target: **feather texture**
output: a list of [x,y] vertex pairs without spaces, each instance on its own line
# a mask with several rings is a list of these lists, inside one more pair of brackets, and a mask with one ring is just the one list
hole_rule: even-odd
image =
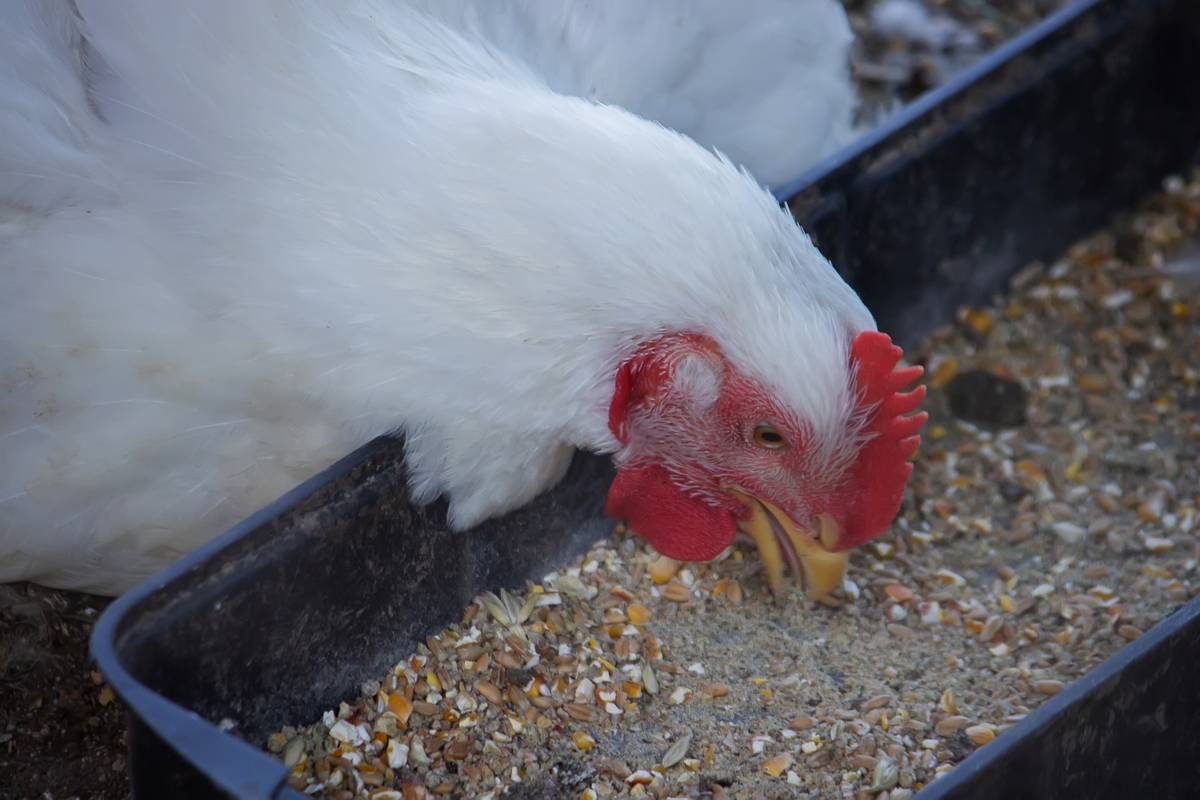
[[[734,4],[697,3],[715,15],[701,24],[681,14],[684,63],[655,52],[615,77],[607,47],[641,6],[623,2],[590,17],[553,3],[545,20],[532,14],[537,5],[303,0],[9,0],[0,17],[0,581],[31,579],[62,587],[118,593],[374,436],[402,429],[417,497],[450,496],[452,523],[461,528],[517,507],[557,481],[575,447],[615,452],[606,417],[616,368],[647,337],[670,330],[700,330],[817,425],[847,414],[849,340],[875,324],[857,298],[756,180],[704,146],[600,99],[624,103],[735,151],[737,112],[710,115],[719,70],[736,59],[736,47],[706,43],[726,26]],[[780,39],[750,11],[788,10],[800,44],[834,50],[846,27],[834,0],[746,3],[739,17],[755,50]],[[826,54],[810,113],[821,120],[802,150],[778,159],[793,165],[824,155],[839,135],[841,64]],[[665,12],[627,46],[646,50],[676,22]],[[743,142],[746,154],[770,151],[752,125]],[[802,49],[787,80],[800,81],[811,54]],[[757,92],[765,103],[779,95],[767,82]],[[542,46],[563,31],[561,51]]]

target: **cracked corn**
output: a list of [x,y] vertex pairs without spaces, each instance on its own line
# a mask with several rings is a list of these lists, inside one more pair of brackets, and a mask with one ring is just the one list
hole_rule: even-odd
[[[1191,284],[1200,285],[1200,175],[1174,179],[1136,215],[1076,245],[1051,266],[1032,265],[1014,278],[1012,294],[987,308],[962,309],[957,324],[933,334],[909,356],[926,364],[931,417],[901,514],[890,532],[854,554],[844,586],[814,605],[795,593],[784,605],[773,604],[754,551],[740,544],[710,564],[677,564],[658,557],[620,529],[579,561],[519,593],[482,596],[460,622],[435,635],[382,678],[308,728],[287,728],[269,738],[268,748],[292,768],[290,783],[299,790],[324,797],[393,799],[443,796],[696,797],[905,798],[945,773],[1198,592],[1196,518],[1200,445],[1200,347]],[[971,370],[1021,385],[1025,404],[1018,427],[988,429],[953,417],[945,388]]]

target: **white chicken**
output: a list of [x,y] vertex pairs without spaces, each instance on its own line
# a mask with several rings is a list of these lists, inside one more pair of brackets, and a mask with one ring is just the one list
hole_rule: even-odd
[[607,507],[667,555],[692,560],[715,556],[741,528],[756,538],[777,586],[784,561],[826,583],[840,575],[836,553],[879,534],[896,513],[920,423],[919,392],[898,393],[917,371],[893,369],[899,356],[852,291],[757,181],[701,144],[602,100],[660,119],[745,162],[766,182],[785,179],[845,141],[853,99],[844,70],[848,28],[837,0],[573,4],[359,0],[9,0],[0,11],[0,577],[116,594],[378,434],[403,431],[415,499],[449,496],[451,525],[461,529],[520,506],[559,480],[575,447],[614,455],[620,468]]

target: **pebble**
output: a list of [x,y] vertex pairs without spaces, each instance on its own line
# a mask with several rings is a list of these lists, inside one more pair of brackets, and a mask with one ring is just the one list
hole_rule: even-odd
[[975,369],[959,374],[944,388],[951,412],[960,419],[1000,427],[1014,427],[1024,424],[1026,417],[1026,391],[1017,381],[1001,377],[989,372]]

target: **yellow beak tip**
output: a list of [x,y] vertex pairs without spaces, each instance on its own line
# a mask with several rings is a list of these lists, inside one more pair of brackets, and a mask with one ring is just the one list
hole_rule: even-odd
[[826,595],[842,583],[848,565],[849,557],[847,553],[811,552],[801,557],[801,564],[804,574],[806,593],[809,599],[817,599]]
[[785,561],[770,520],[774,520],[787,538],[799,559],[807,596],[814,600],[825,596],[841,583],[845,574],[849,558],[847,552],[828,552],[836,543],[838,536],[837,524],[829,513],[817,515],[816,542],[800,534],[787,515],[770,503],[736,487],[728,487],[729,491],[742,500],[751,510],[751,515],[741,527],[754,539],[767,574],[767,580],[777,601],[783,600],[785,589],[783,574]]

